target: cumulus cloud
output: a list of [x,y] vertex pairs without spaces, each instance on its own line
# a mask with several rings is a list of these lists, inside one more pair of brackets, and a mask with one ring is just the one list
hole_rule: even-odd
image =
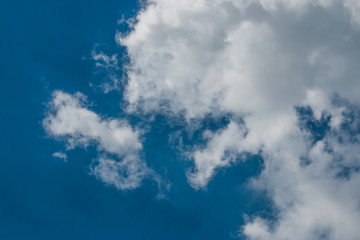
[[[89,145],[95,145],[100,153],[100,157],[91,165],[91,173],[104,182],[114,186],[121,190],[133,189],[139,186],[144,178],[157,175],[152,170],[148,168],[144,160],[141,159],[140,152],[142,149],[142,144],[140,140],[140,132],[129,125],[125,120],[115,119],[105,119],[87,108],[86,102],[86,98],[82,93],[77,93],[73,95],[60,91],[55,91],[50,105],[50,110],[46,119],[44,119],[43,124],[48,133],[53,137],[65,140],[69,149],[77,147],[86,147]],[[57,158],[63,155],[56,154]]]
[[[194,1],[152,0],[137,15],[132,31],[128,35],[117,34],[117,42],[126,47],[130,63],[126,67],[128,80],[124,95],[129,113],[159,113],[184,115],[190,124],[191,119],[203,119],[209,114],[220,115],[225,112],[244,120],[241,124],[232,121],[226,128],[216,132],[208,132],[203,136],[208,141],[205,147],[195,146],[191,155],[195,166],[187,174],[190,184],[195,188],[204,188],[219,167],[230,167],[240,153],[262,154],[265,167],[260,176],[252,181],[253,188],[266,189],[279,213],[276,224],[271,224],[266,219],[252,218],[243,227],[243,234],[251,239],[356,239],[360,233],[355,224],[360,221],[359,192],[356,186],[360,183],[360,177],[357,171],[359,160],[359,144],[356,126],[350,131],[343,130],[355,125],[358,116],[355,106],[360,103],[360,70],[357,65],[360,60],[359,47],[360,36],[359,5],[357,1],[349,0],[286,1],[282,0],[198,0]],[[299,119],[298,107],[311,109],[309,122],[327,125],[327,132],[314,140],[313,134]],[[342,103],[336,96],[347,99],[347,104]]]
[[[346,10],[338,4],[327,8],[312,7],[311,1],[291,1],[295,4],[307,6],[306,15],[295,16],[292,12],[279,7],[271,11],[264,7],[265,3],[243,1],[243,4],[226,1],[184,1],[180,4],[173,1],[160,1],[150,1],[148,8],[137,15],[138,22],[131,33],[125,36],[118,34],[118,42],[126,47],[130,58],[128,81],[125,98],[130,102],[129,109],[140,109],[145,112],[156,111],[168,108],[175,112],[186,111],[186,117],[202,117],[208,112],[220,109],[237,112],[252,112],[258,109],[262,111],[288,108],[304,99],[307,89],[317,87],[331,93],[335,89],[341,94],[353,99],[360,100],[355,87],[359,87],[359,82],[350,75],[358,72],[354,64],[358,60],[358,55],[353,55],[353,49],[357,47],[358,33],[349,27],[349,23],[337,19],[346,17]],[[287,6],[284,1],[263,1],[282,6]]]
[[[255,218],[243,227],[243,233],[251,239],[357,239],[360,233],[356,223],[360,220],[359,201],[360,193],[355,186],[360,183],[359,164],[359,139],[358,129],[354,139],[349,139],[349,134],[344,132],[346,130],[331,129],[327,135],[307,149],[293,155],[285,154],[288,149],[280,149],[276,156],[266,156],[266,168],[262,173],[259,179],[253,181],[254,186],[264,188],[268,190],[279,212],[278,221],[271,229],[269,223],[265,219]],[[301,164],[300,159],[306,159],[305,163]]]
[[211,177],[214,175],[215,168],[225,167],[236,161],[237,156],[237,152],[241,149],[241,144],[245,136],[245,130],[235,123],[231,121],[228,126],[225,130],[221,130],[215,133],[209,132],[205,132],[205,137],[209,140],[206,148],[197,150],[193,152],[193,156],[195,164],[195,170],[192,172],[188,172],[188,178],[191,185],[195,188],[200,188],[206,186]]

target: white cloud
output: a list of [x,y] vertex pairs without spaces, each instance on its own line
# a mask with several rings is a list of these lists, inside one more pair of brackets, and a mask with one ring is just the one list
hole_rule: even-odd
[[[336,87],[338,92],[346,94],[359,101],[358,93],[350,89],[359,83],[353,79],[339,79],[339,75],[347,71],[346,64],[352,67],[350,61],[358,60],[357,55],[347,59],[341,56],[346,53],[333,47],[334,44],[341,44],[350,56],[351,48],[357,46],[356,41],[358,37],[356,32],[334,32],[333,28],[318,26],[311,26],[305,15],[300,19],[292,19],[285,10],[266,12],[266,8],[260,11],[258,18],[265,18],[262,21],[247,13],[249,3],[238,6],[229,1],[184,1],[180,4],[175,1],[150,1],[150,5],[145,11],[141,11],[137,17],[138,22],[131,33],[124,37],[118,34],[118,42],[126,47],[131,61],[126,96],[132,108],[141,107],[143,111],[157,111],[163,107],[165,102],[169,103],[172,111],[179,112],[185,109],[188,117],[201,117],[218,105],[222,108],[237,112],[249,111],[262,106],[266,108],[283,103],[285,96],[290,103],[285,106],[301,102],[307,89],[316,86],[330,92]],[[328,16],[320,12],[326,20],[341,24],[335,19],[339,16]],[[326,32],[306,36],[310,27],[317,31],[321,30]],[[291,1],[297,3],[312,6],[311,1]],[[270,1],[286,6],[285,1]],[[317,8],[307,9],[316,15]],[[329,38],[324,41],[322,34]]]
[[[265,160],[266,168],[259,179],[254,181],[254,185],[265,187],[269,192],[276,206],[280,212],[278,222],[272,231],[265,220],[256,218],[246,224],[243,229],[244,234],[251,239],[335,239],[357,239],[360,233],[357,224],[360,219],[359,202],[360,192],[356,186],[360,183],[360,174],[351,170],[348,174],[344,170],[348,169],[355,169],[360,167],[359,154],[359,143],[355,144],[345,141],[341,143],[337,140],[337,133],[329,134],[324,140],[316,143],[309,151],[304,151],[311,162],[306,166],[300,166],[299,162],[300,156],[295,155],[291,157],[280,154],[275,157],[270,156]],[[342,149],[346,148],[347,152]]]
[[96,145],[98,149],[102,154],[92,165],[91,173],[104,182],[113,185],[122,190],[138,188],[145,177],[154,177],[156,174],[146,166],[146,163],[140,157],[140,152],[142,149],[142,144],[140,140],[140,132],[132,128],[125,120],[115,119],[105,119],[87,108],[86,103],[86,98],[83,94],[79,93],[72,95],[59,91],[55,91],[53,95],[49,113],[46,119],[44,119],[43,124],[49,134],[56,138],[64,139],[67,143],[67,147],[70,149],[78,146],[83,147],[90,145]]
[[226,129],[215,133],[207,132],[205,133],[208,143],[205,149],[200,149],[195,151],[192,155],[194,159],[195,165],[195,171],[187,173],[190,184],[195,188],[205,187],[210,179],[214,174],[215,168],[225,167],[229,165],[236,160],[237,156],[237,152],[241,149],[241,143],[245,136],[245,130],[235,123],[231,122]]
[[[99,86],[105,94],[109,92],[114,90],[118,90],[120,86],[120,79],[118,75],[118,73],[120,69],[118,59],[118,55],[116,54],[108,55],[102,51],[97,51],[98,44],[96,44],[91,54],[92,59],[95,63],[97,69],[96,73],[102,72],[98,70],[104,70],[105,75],[106,76],[102,78],[101,83]],[[95,84],[90,83],[90,86],[93,86]]]
[[117,188],[122,190],[127,189],[133,189],[139,186],[143,179],[149,176],[151,172],[146,166],[145,162],[139,161],[137,156],[129,156],[128,158],[121,161],[117,161],[112,159],[101,157],[98,159],[96,163],[92,165],[91,169],[91,173],[99,179],[104,182],[108,184],[115,185]]
[[95,51],[97,50],[95,48],[91,53],[93,60],[97,62],[95,63],[96,67],[102,67],[108,69],[112,68],[117,69],[119,69],[117,54],[113,54],[110,56],[101,51],[99,52]]
[[51,155],[54,157],[59,158],[64,160],[64,162],[67,162],[67,157],[66,153],[60,152],[55,152]]
[[[233,122],[224,129],[214,133],[208,133],[208,144],[202,148],[196,146],[192,155],[195,164],[194,169],[188,173],[189,182],[195,188],[205,187],[219,167],[229,167],[238,152],[260,153],[264,159],[265,168],[258,179],[253,181],[253,186],[266,189],[280,213],[277,224],[273,230],[266,220],[258,218],[251,219],[243,228],[243,233],[250,239],[353,239],[360,235],[356,225],[360,220],[358,205],[359,193],[357,186],[360,182],[360,176],[355,170],[345,179],[338,176],[346,167],[355,168],[359,161],[359,144],[350,140],[339,141],[338,136],[348,140],[349,134],[340,129],[347,120],[346,113],[352,109],[345,105],[338,106],[333,102],[335,93],[355,104],[360,104],[360,70],[357,65],[360,60],[358,43],[360,39],[359,24],[359,4],[355,1],[318,0],[314,1],[254,0],[250,1],[214,0],[180,1],[170,0],[151,0],[146,8],[139,12],[132,30],[127,36],[118,34],[117,41],[126,48],[131,63],[126,67],[128,78],[124,99],[129,103],[128,112],[184,114],[188,120],[195,118],[201,119],[210,113],[215,115],[227,112],[244,119],[244,126]],[[295,107],[309,105],[314,112],[314,121],[321,121],[323,116],[330,117],[330,129],[327,135],[312,147],[311,133],[300,129]],[[300,160],[306,156],[311,162],[303,167]],[[229,151],[235,155],[226,156]]]

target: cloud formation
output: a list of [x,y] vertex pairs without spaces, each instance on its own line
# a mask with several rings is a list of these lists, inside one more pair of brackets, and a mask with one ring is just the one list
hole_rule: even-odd
[[46,119],[44,119],[43,124],[48,133],[53,137],[65,140],[69,149],[77,147],[86,147],[89,145],[95,145],[100,153],[99,158],[95,160],[91,166],[91,173],[105,183],[112,185],[121,190],[136,189],[145,177],[155,176],[154,172],[148,168],[144,160],[141,159],[140,152],[142,149],[142,144],[140,140],[140,132],[132,128],[125,120],[115,119],[104,119],[94,112],[88,109],[86,103],[86,98],[82,93],[77,93],[73,95],[60,91],[55,91],[50,106],[50,110]]
[[54,152],[52,156],[58,158],[65,160],[63,161],[66,162],[67,162],[67,157],[66,153],[60,152]]
[[[206,133],[207,143],[205,147],[195,147],[192,156],[195,168],[188,172],[188,180],[194,188],[205,187],[215,174],[217,168],[230,166],[237,159],[236,154],[247,153],[262,155],[265,167],[259,178],[252,181],[252,186],[267,191],[279,213],[274,224],[265,219],[253,217],[242,228],[242,233],[250,239],[356,239],[360,234],[356,225],[360,220],[358,185],[360,181],[359,168],[359,143],[358,106],[360,102],[360,71],[357,64],[360,60],[359,48],[360,36],[360,6],[357,1],[349,0],[288,1],[280,0],[199,0],[195,1],[151,0],[138,14],[132,31],[128,35],[117,34],[117,42],[126,47],[130,63],[126,67],[128,79],[124,96],[128,103],[127,112],[132,113],[155,113],[184,115],[190,124],[191,119],[204,119],[208,114],[217,115],[230,112],[236,118],[242,118],[244,122],[239,124],[233,121],[223,130]],[[315,137],[308,124],[323,126],[327,129],[322,136]],[[307,118],[300,112],[307,110]]]
[[301,103],[308,89],[319,88],[331,94],[335,88],[338,93],[359,101],[356,87],[360,84],[349,73],[357,73],[355,63],[359,56],[352,54],[360,34],[351,25],[352,19],[346,18],[348,11],[337,3],[332,1],[322,7],[322,1],[290,1],[293,6],[288,11],[286,1],[217,1],[184,1],[180,2],[160,1],[149,1],[149,6],[137,15],[137,23],[131,33],[125,36],[118,34],[118,42],[126,47],[130,61],[127,72],[129,79],[125,97],[130,103],[129,109],[140,109],[145,112],[158,111],[166,107],[177,113],[185,110],[188,118],[203,116],[218,109],[240,113],[258,111],[286,110],[290,106]]
[[205,137],[208,141],[206,148],[197,150],[192,153],[193,158],[195,163],[195,170],[187,173],[188,178],[191,186],[197,189],[206,186],[209,181],[214,174],[215,168],[225,167],[230,165],[235,162],[235,161],[238,156],[237,152],[242,148],[241,144],[242,144],[245,137],[245,129],[233,122],[230,122],[225,130],[221,130],[215,133],[210,132],[208,131],[204,133]]
[[99,44],[95,44],[94,48],[91,53],[91,57],[95,64],[95,77],[100,77],[101,79],[99,86],[95,85],[97,84],[90,83],[90,86],[95,87],[99,87],[105,94],[110,92],[114,90],[119,90],[120,86],[121,78],[118,74],[120,70],[120,68],[117,54],[108,55],[102,51],[97,50]]

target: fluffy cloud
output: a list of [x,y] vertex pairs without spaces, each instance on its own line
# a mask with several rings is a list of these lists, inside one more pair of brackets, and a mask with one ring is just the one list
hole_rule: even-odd
[[215,168],[224,167],[229,165],[236,160],[237,154],[236,154],[241,148],[241,144],[244,138],[245,134],[245,130],[241,128],[235,123],[231,122],[225,130],[221,130],[217,133],[205,132],[204,136],[208,139],[208,143],[205,149],[200,149],[193,152],[193,156],[195,164],[195,170],[192,172],[188,172],[188,178],[191,185],[195,188],[200,188],[206,186],[211,177],[214,175]]
[[89,145],[96,145],[101,156],[91,165],[91,173],[104,182],[116,186],[119,190],[124,190],[137,188],[145,177],[156,176],[154,172],[147,167],[145,162],[141,159],[139,154],[142,149],[142,145],[139,131],[132,128],[126,121],[117,119],[104,119],[91,110],[87,109],[86,102],[86,98],[83,94],[79,93],[72,95],[59,91],[55,91],[53,95],[49,113],[46,119],[44,119],[43,124],[47,131],[51,136],[65,140],[69,149],[76,147],[85,147]]
[[[252,239],[357,239],[360,233],[356,223],[360,220],[359,201],[360,193],[356,186],[360,183],[359,164],[359,135],[355,134],[352,139],[344,129],[340,130],[336,127],[330,129],[324,138],[311,145],[308,140],[307,131],[303,132],[303,136],[299,139],[288,137],[286,146],[280,146],[277,152],[267,151],[267,155],[263,156],[265,161],[265,168],[260,177],[252,182],[253,186],[267,189],[279,213],[277,222],[271,227],[271,223],[263,219],[255,218],[243,227],[243,233]],[[318,121],[314,115],[312,121]],[[341,114],[344,120],[346,114]],[[358,128],[355,132],[359,132]]]
[[[278,7],[275,11],[262,6],[272,3],[278,6],[287,6],[284,1],[264,1],[260,3],[245,1],[241,4],[230,1],[183,1],[179,4],[175,1],[158,1],[149,1],[149,7],[137,15],[137,23],[131,33],[125,36],[118,34],[118,42],[126,47],[130,58],[127,74],[129,78],[125,97],[130,103],[129,109],[140,109],[146,112],[163,110],[165,107],[177,113],[185,110],[188,118],[199,117],[219,109],[242,113],[246,112],[283,110],[301,102],[305,97],[307,90],[317,87],[329,93],[335,89],[341,94],[358,101],[359,97],[356,90],[360,83],[353,76],[359,72],[354,64],[359,60],[357,55],[353,54],[353,49],[357,47],[358,32],[351,28],[344,8],[335,3],[325,8],[315,7],[308,1],[292,1],[294,5],[308,6],[306,10],[301,10],[302,15],[296,15],[295,9],[289,10]],[[344,17],[348,22],[337,20]]]
[[[128,102],[128,113],[168,113],[184,115],[187,120],[205,118],[208,114],[219,115],[225,112],[244,119],[243,125],[232,121],[224,130],[204,134],[208,144],[204,147],[196,147],[191,155],[195,163],[194,168],[188,172],[189,183],[195,188],[204,187],[213,176],[218,167],[229,167],[239,153],[262,154],[265,167],[259,178],[252,181],[254,188],[266,189],[279,213],[276,224],[270,224],[266,219],[252,218],[243,228],[243,234],[252,239],[355,239],[360,233],[355,224],[360,221],[359,192],[356,187],[360,182],[360,177],[357,171],[359,163],[359,129],[353,127],[351,131],[344,131],[350,126],[357,126],[358,113],[355,106],[360,103],[360,70],[357,65],[360,60],[358,43],[360,39],[359,22],[359,5],[357,1],[320,0],[316,1],[250,0],[237,1],[227,0],[199,0],[195,1],[151,0],[138,14],[132,31],[128,35],[117,34],[117,41],[126,48],[130,61],[126,68],[128,80],[124,97]],[[311,110],[309,121],[318,124],[328,118],[326,134],[314,140],[312,132],[301,124],[297,110],[300,106]],[[346,98],[346,105],[338,99]]]

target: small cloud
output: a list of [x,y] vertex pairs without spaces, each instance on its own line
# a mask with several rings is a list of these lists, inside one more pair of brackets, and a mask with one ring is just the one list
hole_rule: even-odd
[[[43,121],[43,125],[49,135],[55,138],[67,140],[67,149],[72,149],[78,146],[86,148],[89,145],[96,145],[99,152],[99,156],[90,167],[92,175],[103,182],[113,186],[120,190],[131,190],[139,187],[144,179],[156,177],[155,181],[159,182],[161,178],[151,169],[147,165],[145,161],[141,156],[142,146],[140,130],[133,128],[126,120],[122,119],[103,118],[95,112],[87,108],[86,96],[80,93],[72,95],[61,91],[54,91],[53,98],[50,104],[51,110]],[[55,152],[53,156],[66,160],[66,154],[61,152]]]
[[54,152],[52,155],[53,157],[63,159],[65,163],[66,161],[67,163],[67,157],[66,153],[60,152]]
[[[91,53],[91,60],[94,62],[95,68],[94,74],[98,77],[101,76],[101,84],[94,84],[98,87],[100,87],[105,94],[111,91],[119,89],[120,85],[121,74],[121,70],[119,66],[118,55],[116,54],[108,55],[102,51],[97,50],[98,45],[95,46]],[[90,86],[93,87],[93,83],[90,83]]]

